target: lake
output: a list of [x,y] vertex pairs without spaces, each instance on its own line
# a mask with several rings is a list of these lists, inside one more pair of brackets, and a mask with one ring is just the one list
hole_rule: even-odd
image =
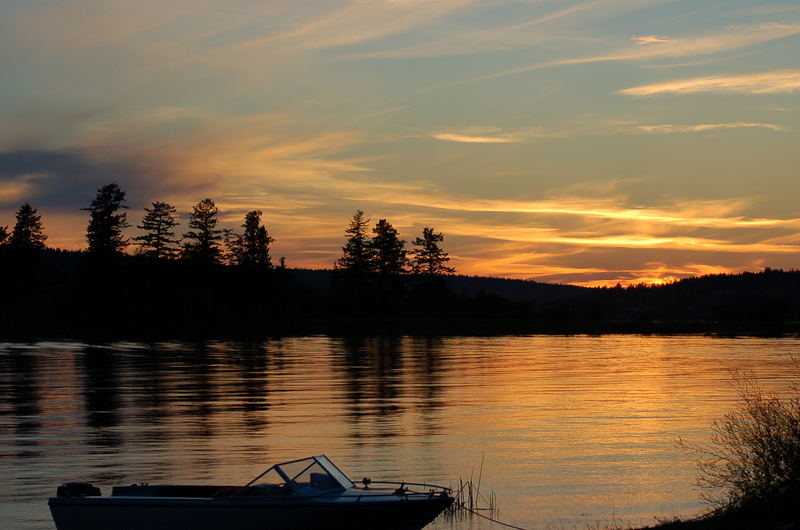
[[[54,529],[45,501],[64,480],[92,481],[107,494],[112,485],[139,482],[244,483],[272,463],[325,453],[356,481],[366,476],[376,480],[421,480],[453,486],[471,477],[487,495],[493,491],[500,509],[499,519],[524,528],[582,528],[594,524],[652,524],[655,517],[690,516],[704,510],[694,486],[694,459],[677,448],[674,440],[708,441],[711,421],[719,418],[737,402],[730,371],[751,370],[771,392],[785,391],[793,372],[792,357],[800,355],[800,339],[610,335],[344,339],[320,336],[247,343],[240,342],[87,344],[72,342],[0,343],[0,526],[13,530]],[[492,528],[478,518],[435,521],[434,529]]]

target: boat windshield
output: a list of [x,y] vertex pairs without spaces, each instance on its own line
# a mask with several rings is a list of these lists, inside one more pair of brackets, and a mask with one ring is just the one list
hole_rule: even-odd
[[271,484],[282,483],[289,487],[294,493],[305,494],[326,491],[348,489],[353,487],[353,483],[324,455],[323,455],[277,464],[258,478],[267,480],[258,484],[258,486],[266,486]]

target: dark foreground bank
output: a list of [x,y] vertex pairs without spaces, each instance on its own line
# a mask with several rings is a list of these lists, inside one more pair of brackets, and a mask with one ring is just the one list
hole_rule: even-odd
[[717,510],[706,515],[691,520],[666,522],[644,528],[663,530],[789,530],[800,528],[800,489],[785,490],[765,500],[757,500],[745,503],[741,507]]

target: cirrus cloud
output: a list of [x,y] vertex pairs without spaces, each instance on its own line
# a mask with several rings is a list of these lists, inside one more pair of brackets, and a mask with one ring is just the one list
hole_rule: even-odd
[[767,94],[792,93],[800,90],[800,69],[785,69],[759,73],[729,76],[709,76],[670,81],[660,83],[636,86],[618,91],[619,94],[641,97],[645,97],[661,95],[677,95],[699,93],[728,93],[751,94]]
[[665,134],[691,132],[700,132],[729,129],[742,128],[761,128],[779,132],[787,131],[784,127],[779,125],[768,123],[733,122],[735,123],[717,123],[705,124],[683,125],[668,124],[650,125],[641,125],[636,127],[637,130],[648,133],[656,133]]
[[548,131],[540,127],[526,127],[506,132],[502,129],[498,127],[486,127],[475,126],[457,130],[432,132],[428,134],[438,140],[462,143],[517,143],[536,138],[542,138],[562,136],[563,133],[552,131]]

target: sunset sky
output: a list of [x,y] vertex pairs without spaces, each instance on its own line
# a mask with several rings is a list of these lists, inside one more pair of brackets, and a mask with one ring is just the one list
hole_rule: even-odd
[[409,243],[428,225],[445,234],[445,246],[459,272],[591,285],[653,281],[706,273],[800,267],[800,3],[796,0],[473,0],[173,0],[166,2],[115,0],[0,0],[0,225],[13,225],[13,213],[24,200],[40,210],[51,247],[83,248],[87,206],[99,186],[114,181],[128,191],[131,224],[139,224],[143,207],[157,200],[172,202],[181,212],[182,232],[190,205],[208,196],[216,200],[226,227],[237,228],[247,210],[260,209],[274,243],[273,256],[285,256],[288,267],[330,267],[341,251],[348,218],[360,208],[374,221],[386,217]]

